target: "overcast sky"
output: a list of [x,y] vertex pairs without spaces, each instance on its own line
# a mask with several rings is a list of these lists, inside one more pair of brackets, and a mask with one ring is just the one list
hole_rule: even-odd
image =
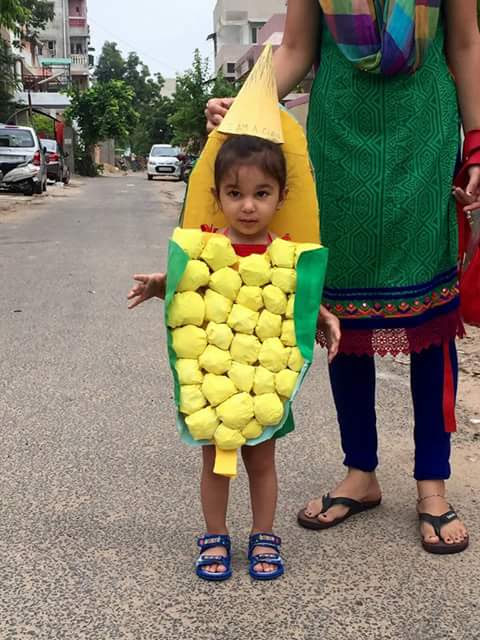
[[88,0],[88,9],[92,46],[96,48],[95,57],[100,54],[103,43],[107,40],[117,42],[122,52],[136,51],[152,72],[161,72],[164,77],[174,77],[176,72],[182,72],[191,65],[195,48],[199,48],[203,56],[213,57],[213,41],[206,42],[206,38],[213,30],[213,10],[216,0]]

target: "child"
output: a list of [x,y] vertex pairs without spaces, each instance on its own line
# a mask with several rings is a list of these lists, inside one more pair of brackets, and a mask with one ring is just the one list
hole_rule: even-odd
[[[286,162],[280,145],[252,136],[231,136],[223,145],[216,158],[214,196],[228,223],[225,229],[207,229],[228,235],[237,254],[242,256],[264,252],[275,237],[269,230],[270,223],[286,196]],[[249,546],[250,575],[256,579],[265,580],[275,579],[283,574],[283,564],[280,554],[280,539],[272,533],[277,497],[277,478],[275,466],[275,437],[258,445],[242,447],[242,455],[249,479],[253,520]],[[201,552],[197,565],[197,576],[209,580],[224,580],[231,576],[230,543],[226,522],[229,486],[229,479],[213,473],[215,454],[215,446],[204,446],[201,482],[201,499],[207,533],[198,542]],[[134,275],[137,282],[128,295],[130,309],[153,296],[164,298],[166,274]],[[319,323],[327,336],[329,360],[333,359],[338,349],[340,334],[338,319],[322,307],[319,316]]]

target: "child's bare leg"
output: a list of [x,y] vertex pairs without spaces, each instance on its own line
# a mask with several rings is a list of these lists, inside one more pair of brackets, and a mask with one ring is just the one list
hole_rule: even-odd
[[[206,524],[206,532],[209,534],[227,534],[226,518],[229,490],[229,478],[213,473],[215,458],[215,446],[202,446],[203,464],[201,478],[201,498],[202,508]],[[226,551],[224,547],[215,547],[206,551],[204,555],[221,556],[226,556]],[[225,571],[225,566],[217,564],[203,566],[204,570],[212,573]]]
[[[275,464],[275,440],[269,440],[259,445],[250,447],[245,445],[242,449],[242,455],[249,479],[253,521],[252,526],[252,533],[273,533],[273,528],[277,499],[278,488]],[[255,570],[264,572],[275,571],[277,567],[265,562],[255,566]],[[272,553],[272,548],[257,546],[254,550],[254,554]]]

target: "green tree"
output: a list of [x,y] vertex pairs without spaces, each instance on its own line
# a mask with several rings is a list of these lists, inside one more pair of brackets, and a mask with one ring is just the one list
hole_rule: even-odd
[[134,91],[125,82],[118,80],[113,80],[105,83],[99,83],[84,92],[75,91],[71,93],[72,104],[66,112],[66,118],[70,121],[75,121],[80,133],[80,140],[78,157],[80,170],[86,175],[97,175],[97,170],[93,161],[93,149],[96,144],[103,140],[114,138],[118,144],[125,144],[134,130],[137,123],[138,115],[134,108]]
[[227,97],[236,95],[237,87],[225,80],[221,74],[211,79],[208,60],[201,58],[199,50],[195,50],[192,67],[183,74],[177,77],[176,91],[173,97],[173,114],[169,120],[174,132],[173,143],[183,146],[193,153],[198,153],[203,146],[206,136],[206,129],[204,112],[206,104],[211,97],[218,96]]
[[[31,41],[35,39],[39,31],[44,28],[49,20],[53,19],[54,15],[53,4],[45,0],[0,0],[0,27],[13,31],[17,38]],[[15,109],[13,94],[17,84],[14,72],[14,60],[9,43],[0,38],[0,120],[6,120]]]
[[15,34],[20,35],[28,39],[32,39],[46,26],[47,22],[53,19],[54,15],[54,10],[53,3],[46,0],[0,0],[0,26],[13,31]]
[[131,147],[135,154],[144,156],[148,154],[153,144],[167,144],[171,142],[173,135],[173,129],[170,123],[170,119],[173,114],[173,104],[172,100],[162,95],[158,95],[149,102],[142,105],[139,114],[139,121],[131,139]]
[[172,129],[169,123],[169,119],[172,114],[172,102],[161,94],[164,84],[164,80],[161,74],[151,75],[148,67],[135,52],[130,52],[125,60],[114,42],[105,42],[95,73],[98,83],[102,84],[114,80],[121,80],[132,89],[134,95],[133,106],[139,117],[137,126],[132,132],[128,141],[134,153],[138,155],[146,155],[154,143],[169,143],[172,136]]
[[16,80],[14,74],[14,59],[9,46],[5,41],[0,38],[0,121],[6,121],[15,110],[15,105],[13,99],[13,93],[15,88]]
[[99,83],[107,83],[113,80],[124,80],[126,69],[125,61],[117,47],[117,43],[105,41],[95,71],[94,75]]

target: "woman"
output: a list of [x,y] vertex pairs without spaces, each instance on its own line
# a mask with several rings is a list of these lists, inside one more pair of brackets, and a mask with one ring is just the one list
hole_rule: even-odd
[[[321,530],[336,525],[352,515],[380,504],[381,492],[375,473],[378,462],[375,405],[375,368],[373,354],[411,353],[411,378],[415,420],[415,465],[422,544],[426,550],[437,554],[463,551],[468,545],[468,531],[447,502],[445,482],[450,476],[450,437],[455,428],[454,405],[457,380],[455,337],[462,333],[457,282],[457,227],[451,186],[460,142],[458,104],[465,133],[480,129],[480,35],[477,26],[477,0],[359,0],[354,3],[337,0],[289,0],[284,40],[274,56],[280,98],[286,95],[306,74],[320,53],[320,65],[312,91],[308,127],[308,137],[322,215],[322,241],[331,250],[324,302],[341,320],[343,335],[339,354],[329,369],[348,471],[345,479],[325,497],[312,500],[298,515],[300,525]],[[480,167],[470,167],[470,183],[465,191],[455,190],[455,196],[468,208],[480,207]],[[210,100],[206,112],[210,127],[217,126],[232,101]]]

